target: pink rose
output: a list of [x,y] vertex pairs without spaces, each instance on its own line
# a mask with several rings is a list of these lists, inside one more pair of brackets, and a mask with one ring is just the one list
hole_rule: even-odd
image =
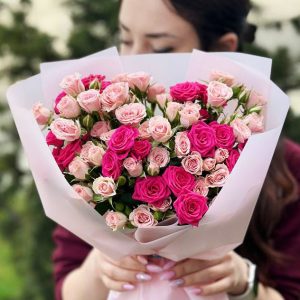
[[182,110],[179,112],[180,116],[180,121],[181,125],[187,128],[196,123],[197,123],[201,116],[200,115],[200,111],[201,107],[200,105],[195,103],[187,102],[184,106]]
[[174,121],[176,117],[179,112],[183,107],[184,106],[180,103],[176,102],[168,102],[167,105],[166,111],[166,115],[169,121],[172,122]]
[[161,94],[165,93],[165,90],[166,91],[164,86],[160,84],[156,83],[150,86],[149,87],[147,93],[148,99],[150,102],[154,102],[155,101],[157,96]]
[[251,135],[251,131],[247,125],[246,125],[242,119],[236,118],[230,124],[233,129],[234,134],[238,143],[244,143]]
[[259,93],[255,91],[251,91],[249,98],[247,102],[247,108],[252,108],[256,106],[260,107],[265,105],[267,102],[267,101],[264,97],[264,96]]
[[170,159],[170,154],[168,150],[166,148],[162,147],[153,147],[148,157],[148,161],[150,164],[151,165],[156,165],[160,168],[162,168],[166,166],[169,163]]
[[191,174],[196,175],[201,175],[203,170],[203,161],[201,155],[197,152],[195,151],[188,155],[189,156],[184,157],[181,163],[185,171]]
[[196,124],[194,124],[188,134],[188,137],[191,143],[191,149],[192,151],[196,151],[200,153],[202,157],[209,156],[213,156],[214,154],[214,149],[216,145],[216,141],[215,130],[211,127],[202,121],[200,121]]
[[142,92],[145,92],[149,86],[150,84],[151,76],[148,74],[144,72],[135,72],[137,73],[133,73],[127,74],[127,81],[131,89],[135,89],[136,88]]
[[128,83],[128,78],[127,80],[128,73],[119,73],[121,74],[117,74],[114,78],[113,76],[112,83],[114,83],[124,82]]
[[58,118],[51,123],[50,128],[52,132],[56,137],[58,139],[68,141],[72,141],[76,140],[80,138],[81,130],[80,125],[79,123],[69,119]]
[[167,185],[164,179],[160,176],[152,176],[154,177],[148,176],[150,177],[142,178],[138,178],[135,183],[133,196],[131,197],[135,200],[141,201],[152,204],[153,203],[167,199],[170,195],[170,190]]
[[103,111],[109,112],[114,110],[127,102],[129,98],[129,88],[128,83],[122,82],[118,82],[120,83],[114,83],[110,85],[104,90],[100,96],[100,99],[102,106]]
[[224,164],[217,164],[215,168],[212,173],[206,176],[205,180],[206,184],[210,187],[221,187],[225,184],[227,179],[229,175],[229,171],[226,165]]
[[217,163],[221,163],[225,161],[229,156],[229,151],[227,149],[219,148],[218,148],[215,153],[215,158]]
[[123,165],[128,172],[131,177],[139,177],[143,172],[143,166],[141,162],[142,161],[137,161],[136,159],[132,157],[129,157],[124,160]]
[[129,103],[131,104],[126,104],[116,109],[115,114],[116,117],[119,122],[125,125],[130,125],[135,126],[139,124],[146,116],[146,109],[144,105],[140,103]]
[[54,112],[58,115],[59,113],[59,109],[58,111],[57,106],[63,97],[67,95],[65,92],[62,92],[56,97],[54,107]]
[[216,159],[214,158],[207,158],[203,160],[203,170],[206,171],[210,171],[215,168],[216,163]]
[[120,212],[109,211],[105,216],[105,220],[108,227],[109,226],[113,231],[117,231],[119,229],[123,229],[127,222],[127,216]]
[[71,162],[68,167],[70,173],[76,178],[81,180],[85,180],[85,178],[88,173],[89,169],[89,165],[83,161],[80,157],[76,156]]
[[163,93],[156,96],[156,101],[161,108],[164,108],[165,107],[167,102],[171,102],[172,100],[172,99],[171,95],[166,93]]
[[77,100],[79,104],[83,110],[89,113],[91,113],[95,111],[97,112],[101,110],[100,97],[99,91],[94,89],[90,89],[79,94],[77,98]]
[[149,132],[154,140],[158,142],[164,143],[168,141],[172,136],[172,129],[170,124],[169,121],[161,116],[153,116],[149,121]]
[[65,141],[57,139],[55,135],[51,132],[53,131],[49,131],[46,137],[46,141],[48,145],[52,145],[56,147],[60,147],[59,148],[63,146],[64,142]]
[[263,115],[259,115],[256,113],[252,113],[248,115],[243,119],[244,123],[248,126],[251,131],[251,132],[256,133],[265,131],[264,130],[264,117]]
[[87,202],[90,202],[93,198],[93,193],[91,189],[89,187],[78,184],[74,184],[72,187],[79,196]]
[[117,154],[112,151],[108,150],[107,150],[103,156],[102,161],[102,174],[107,177],[111,177],[115,180],[116,180],[120,177],[122,170],[122,162],[119,158]]
[[197,226],[199,222],[208,209],[207,202],[207,198],[189,190],[185,190],[176,200],[174,203],[174,207],[178,218],[178,223],[182,225],[187,224]]
[[177,157],[181,158],[189,154],[191,145],[186,131],[182,132],[177,132],[176,136],[175,137],[175,152],[177,156]]
[[235,141],[235,137],[234,132],[232,127],[226,124],[220,124],[216,122],[213,122],[209,124],[215,131],[216,139],[216,145],[217,147],[226,149],[231,150],[234,145]]
[[96,82],[97,81],[100,85],[105,78],[105,76],[101,75],[95,75],[91,74],[88,76],[81,79],[83,80],[81,80],[86,90],[89,89],[90,85],[92,82]]
[[133,226],[140,228],[144,228],[154,226],[158,223],[157,220],[154,219],[154,217],[149,208],[147,205],[140,205],[130,213],[129,218],[130,221]]
[[164,201],[151,204],[149,204],[149,206],[152,210],[156,211],[165,212],[169,210],[169,208],[170,210],[172,205],[172,201],[171,197],[168,198],[164,200]]
[[141,160],[148,156],[152,147],[151,143],[149,141],[145,140],[136,140],[134,143],[134,144],[131,151],[131,155],[138,160]]
[[46,125],[50,119],[51,115],[51,111],[47,108],[42,105],[44,104],[38,103],[36,104],[35,104],[32,110],[33,112],[33,114],[36,120],[39,125]]
[[109,147],[109,149],[113,151],[118,155],[119,159],[123,159],[127,157],[130,151],[134,144],[135,140],[138,136],[139,134],[137,129],[129,126],[123,125],[116,129],[116,130],[111,137],[108,143]]
[[57,105],[56,107],[59,113],[60,117],[71,118],[75,118],[79,116],[81,111],[80,107],[78,103],[74,97],[67,95],[63,97],[62,97],[60,101]]
[[105,199],[109,198],[115,195],[116,195],[116,190],[117,188],[115,183],[113,179],[109,177],[104,177],[100,176],[94,180],[92,187],[93,191],[98,195],[102,196]]
[[215,70],[211,72],[209,80],[212,81],[218,81],[223,83],[230,87],[233,86],[234,82],[235,82],[235,78],[230,74],[223,72]]
[[151,134],[149,132],[149,122],[148,120],[144,122],[139,126],[138,131],[139,129],[139,137],[144,140],[145,139],[147,140],[151,138]]
[[85,88],[82,82],[80,77],[81,77],[79,73],[75,73],[74,75],[71,75],[64,77],[60,84],[60,86],[64,91],[67,94],[71,96],[75,97],[82,92],[85,91]]
[[115,133],[116,129],[112,129],[114,130],[111,130],[107,132],[101,133],[100,138],[103,141],[108,145],[109,142],[113,134]]
[[235,165],[237,161],[240,156],[240,152],[236,149],[234,149],[230,152],[229,156],[226,161],[226,164],[230,172],[231,172]]
[[196,193],[205,197],[208,195],[209,189],[209,188],[205,182],[205,178],[201,176],[197,178],[196,184],[193,191]]
[[94,145],[93,142],[90,141],[83,145],[80,156],[84,161],[92,164],[95,166],[101,166],[102,164],[102,160],[103,156],[105,153],[104,149],[102,147]]
[[224,106],[227,102],[228,100],[232,98],[233,94],[233,90],[225,84],[218,81],[210,81],[207,89],[208,97],[208,104],[213,107],[217,107]]
[[165,171],[162,177],[165,181],[175,196],[177,196],[181,193],[183,188],[185,188],[188,190],[193,190],[195,183],[195,177],[189,173],[184,170],[184,168],[175,166],[169,166]]
[[183,102],[188,101],[193,101],[197,99],[201,99],[202,95],[201,95],[203,91],[200,89],[204,86],[196,82],[185,82],[183,83],[179,83],[175,85],[170,87],[170,93],[172,97],[175,101]]
[[104,133],[106,133],[111,130],[110,123],[105,121],[97,121],[93,126],[90,133],[91,136],[94,137],[100,138],[100,136]]

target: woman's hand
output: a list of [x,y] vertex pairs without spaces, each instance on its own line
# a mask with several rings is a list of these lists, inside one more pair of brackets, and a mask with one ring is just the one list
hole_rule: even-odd
[[242,294],[247,288],[248,267],[246,262],[239,255],[234,252],[231,252],[219,259],[209,261],[203,260],[188,259],[178,263],[172,268],[160,275],[161,280],[171,280],[170,284],[175,287],[177,286],[186,287],[190,286],[192,291],[196,294],[207,295],[212,295],[224,292],[235,295]]

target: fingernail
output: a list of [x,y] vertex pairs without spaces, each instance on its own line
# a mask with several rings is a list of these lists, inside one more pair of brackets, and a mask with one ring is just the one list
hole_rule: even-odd
[[149,262],[148,261],[145,257],[141,256],[137,256],[137,260],[144,265],[145,265]]
[[170,282],[170,286],[172,287],[176,287],[181,286],[184,282],[184,280],[182,279],[177,279],[175,280]]
[[188,287],[188,289],[187,287],[188,291],[196,295],[201,294],[202,290],[200,288],[192,287]]
[[149,263],[146,267],[146,269],[150,272],[157,273],[162,272],[163,269],[160,267],[156,265],[150,264]]
[[130,284],[124,284],[123,287],[124,290],[132,290],[136,287],[134,285]]
[[175,276],[175,272],[173,271],[166,271],[168,272],[163,272],[160,276],[160,280],[169,280]]
[[152,276],[148,274],[144,273],[140,273],[136,274],[136,276],[137,280],[142,281],[150,281],[152,278]]
[[176,263],[175,261],[171,261],[167,262],[163,267],[163,270],[167,270],[173,267]]

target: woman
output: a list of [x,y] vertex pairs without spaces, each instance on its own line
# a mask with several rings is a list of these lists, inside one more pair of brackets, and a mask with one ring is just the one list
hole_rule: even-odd
[[[250,225],[245,241],[241,247],[218,260],[208,261],[187,259],[174,265],[160,265],[143,257],[127,257],[117,263],[86,244],[59,226],[54,234],[57,246],[54,256],[56,272],[56,284],[57,298],[70,299],[105,299],[109,290],[124,291],[134,289],[137,282],[150,280],[153,273],[158,273],[162,280],[169,280],[172,286],[189,286],[195,294],[212,295],[222,292],[228,293],[232,299],[261,299],[265,300],[300,299],[300,259],[295,258],[300,251],[300,218],[296,218],[300,210],[300,201],[296,180],[300,183],[300,173],[296,167],[300,162],[300,147],[290,142],[283,142],[277,150]],[[241,48],[247,29],[245,20],[249,10],[249,2],[244,0],[122,0],[119,17],[121,40],[120,50],[122,54],[181,52],[189,52],[194,48],[210,51],[235,51]],[[257,264],[259,282],[258,295],[254,295],[254,281],[248,273],[254,268],[253,262]]]

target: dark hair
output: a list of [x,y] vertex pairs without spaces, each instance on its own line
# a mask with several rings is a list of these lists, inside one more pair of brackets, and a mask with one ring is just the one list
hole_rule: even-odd
[[193,25],[201,42],[202,49],[206,51],[216,50],[217,46],[216,43],[221,36],[230,32],[237,34],[239,41],[239,49],[241,49],[242,44],[245,42],[253,42],[254,40],[256,27],[247,23],[246,19],[251,7],[249,0],[167,0],[166,5],[169,2],[177,14]]

